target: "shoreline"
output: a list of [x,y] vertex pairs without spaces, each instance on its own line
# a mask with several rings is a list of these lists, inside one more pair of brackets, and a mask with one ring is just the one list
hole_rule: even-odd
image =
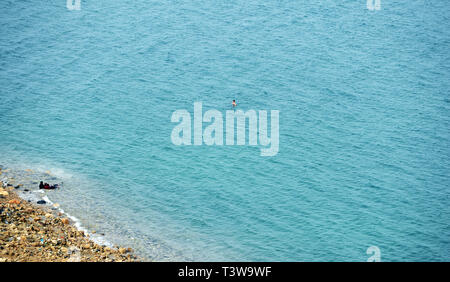
[[135,262],[140,261],[131,248],[117,247],[110,247],[94,242],[90,235],[76,227],[67,215],[47,206],[39,206],[23,199],[16,193],[12,184],[0,189],[0,262],[115,262]]

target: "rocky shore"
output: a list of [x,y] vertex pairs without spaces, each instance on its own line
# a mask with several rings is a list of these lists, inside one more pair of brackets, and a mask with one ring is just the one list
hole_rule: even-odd
[[0,262],[75,262],[79,261],[84,262],[132,262],[139,261],[130,248],[125,248],[117,247],[113,248],[99,245],[90,240],[89,236],[82,231],[77,230],[75,226],[71,225],[70,220],[62,214],[50,208],[36,206],[18,197],[12,186],[0,188]]

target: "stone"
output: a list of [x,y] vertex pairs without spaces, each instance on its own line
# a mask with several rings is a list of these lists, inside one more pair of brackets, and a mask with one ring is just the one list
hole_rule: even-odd
[[[16,199],[16,193],[13,187],[9,193],[4,189],[0,188],[0,192],[9,194],[7,199],[0,199],[0,262],[9,261],[40,261],[45,262],[56,261],[61,262],[70,260],[75,257],[77,261],[138,261],[138,259],[132,255],[131,249],[118,246],[111,247],[101,246],[89,240],[89,234],[82,231],[69,224],[71,220],[63,215],[57,216],[58,212],[52,212],[49,206],[41,206],[41,208],[32,205],[35,201],[30,204],[25,200]],[[76,255],[71,250],[74,248],[78,248]],[[96,234],[103,234],[100,230]]]
[[37,201],[37,204],[46,204],[46,201],[44,200],[41,200]]

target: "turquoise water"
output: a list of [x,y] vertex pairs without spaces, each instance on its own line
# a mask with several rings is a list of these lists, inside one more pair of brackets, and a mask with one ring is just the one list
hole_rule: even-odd
[[[62,190],[47,193],[48,197],[80,220],[82,225],[101,234],[109,241],[133,247],[144,257],[157,260],[320,261],[366,261],[368,246],[379,246],[382,261],[450,261],[450,133],[450,51],[450,4],[446,1],[381,1],[381,11],[368,11],[365,1],[155,1],[139,0],[81,1],[81,11],[67,11],[65,0],[34,1],[0,1],[0,164],[16,172],[31,169],[41,176],[47,169],[54,179],[65,183]],[[170,120],[173,111],[186,108],[192,113],[194,101],[202,101],[204,109],[230,110],[231,99],[236,99],[241,110],[280,109],[280,152],[274,157],[261,157],[258,146],[174,146],[169,139],[174,125]]]

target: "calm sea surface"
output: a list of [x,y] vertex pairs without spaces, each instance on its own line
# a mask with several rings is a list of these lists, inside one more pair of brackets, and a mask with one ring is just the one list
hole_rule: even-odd
[[[450,5],[447,0],[425,1],[381,0],[381,11],[368,11],[365,1],[253,1],[159,1],[137,0],[81,1],[81,11],[67,11],[66,0],[42,1],[4,1],[0,1],[0,164],[28,188],[37,188],[32,182],[43,179],[63,183],[63,190],[47,192],[48,198],[80,221],[81,225],[100,234],[108,241],[132,247],[148,259],[164,260],[313,261],[365,261],[367,247],[378,246],[383,261],[411,261],[450,260]],[[204,109],[229,110],[232,99],[237,99],[239,110],[280,110],[280,152],[274,157],[261,157],[259,147],[249,146],[174,146],[170,140],[172,111],[183,108],[193,113],[193,102],[202,101]]]

